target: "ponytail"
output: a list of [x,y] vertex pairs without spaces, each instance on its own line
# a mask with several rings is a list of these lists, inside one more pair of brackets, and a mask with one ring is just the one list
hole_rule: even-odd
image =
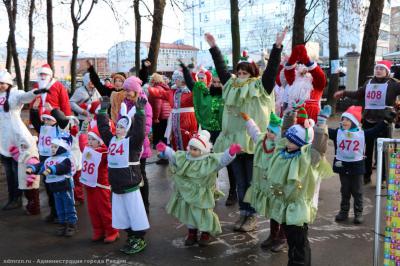
[[10,85],[6,93],[6,99],[4,103],[4,107],[3,107],[5,112],[9,112],[10,107],[9,106],[9,98],[12,85]]

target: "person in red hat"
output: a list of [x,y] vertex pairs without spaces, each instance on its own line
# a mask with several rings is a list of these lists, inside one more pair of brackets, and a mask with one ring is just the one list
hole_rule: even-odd
[[[347,97],[365,102],[365,105],[362,120],[362,126],[364,130],[375,127],[379,122],[383,120],[385,113],[385,109],[389,106],[395,107],[396,97],[400,95],[400,83],[390,77],[391,62],[387,60],[377,61],[374,70],[374,76],[366,81],[365,84],[356,91],[348,91],[342,90],[335,93],[334,97],[338,99],[343,97]],[[365,162],[366,170],[364,177],[364,184],[369,184],[371,181],[373,154],[375,143],[375,139],[371,139],[366,141],[366,148],[365,152],[366,158]],[[383,129],[377,137],[390,137],[390,127],[389,125]],[[385,180],[385,170],[383,170],[383,180]]]
[[[339,222],[347,220],[350,208],[350,199],[353,195],[354,203],[354,224],[359,224],[363,223],[363,186],[363,176],[365,173],[365,162],[364,158],[365,148],[365,142],[376,139],[379,133],[387,127],[387,124],[392,122],[393,118],[386,116],[384,121],[379,122],[374,128],[366,129],[365,131],[361,128],[362,110],[362,106],[351,106],[341,115],[340,127],[335,129],[329,128],[329,138],[334,142],[335,150],[335,156],[333,164],[333,171],[339,174],[341,185],[341,200],[339,213],[335,216],[335,220]],[[317,121],[326,120],[321,114]]]
[[284,68],[284,76],[287,83],[285,90],[286,97],[284,106],[290,109],[295,101],[304,101],[308,116],[315,121],[320,110],[320,102],[326,83],[326,78],[325,74],[319,65],[311,60],[308,55],[305,45],[296,45],[293,49],[291,54]]
[[44,110],[44,106],[46,102],[50,104],[53,108],[60,109],[66,116],[70,116],[72,113],[67,90],[62,83],[53,78],[53,72],[49,64],[44,64],[39,68],[38,75],[38,82],[33,86],[40,89],[44,89],[48,92],[42,94],[36,98],[40,99],[39,109],[40,115]]
[[82,153],[82,167],[80,181],[85,186],[87,197],[88,210],[92,225],[92,241],[98,241],[102,240],[106,243],[110,243],[116,241],[119,236],[118,230],[112,227],[111,200],[111,188],[108,180],[107,157],[107,148],[100,136],[97,126],[92,127],[89,132],[85,131],[81,131],[79,138],[80,146]]

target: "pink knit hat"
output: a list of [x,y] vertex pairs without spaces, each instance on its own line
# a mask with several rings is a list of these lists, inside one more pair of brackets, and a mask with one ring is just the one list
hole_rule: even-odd
[[140,93],[142,90],[142,86],[141,88],[142,82],[143,81],[134,76],[132,76],[128,78],[124,81],[123,88],[127,91],[132,91]]

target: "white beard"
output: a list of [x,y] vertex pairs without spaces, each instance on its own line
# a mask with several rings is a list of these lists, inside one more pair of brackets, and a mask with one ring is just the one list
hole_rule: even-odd
[[44,80],[40,78],[39,79],[38,83],[39,89],[47,88],[47,87],[51,80],[51,77],[49,76],[44,79]]
[[307,74],[303,76],[299,75],[296,72],[296,76],[295,80],[292,85],[286,88],[287,92],[289,108],[291,108],[293,103],[297,101],[305,101],[310,99],[310,95],[313,88],[312,82],[312,78],[311,74],[307,73]]

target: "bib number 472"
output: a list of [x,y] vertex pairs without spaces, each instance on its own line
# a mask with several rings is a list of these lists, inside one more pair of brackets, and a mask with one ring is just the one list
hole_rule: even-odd
[[342,140],[339,145],[339,148],[342,150],[352,151],[354,152],[359,150],[359,146],[360,144],[358,140]]

